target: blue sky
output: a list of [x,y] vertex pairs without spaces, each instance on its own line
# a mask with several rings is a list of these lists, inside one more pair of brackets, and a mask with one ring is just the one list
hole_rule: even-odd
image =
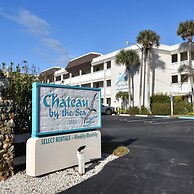
[[29,65],[35,64],[41,71],[54,66],[65,67],[69,60],[89,52],[98,52],[104,54],[126,47],[126,41],[135,42],[137,36],[140,31],[148,29],[154,30],[161,38],[160,43],[170,45],[182,42],[181,38],[176,35],[177,28],[180,22],[190,19],[194,19],[194,0],[188,0],[184,2],[176,0],[123,0],[0,0],[0,34],[0,63],[4,62],[8,65],[11,61],[15,64],[21,63],[23,60],[27,60]]

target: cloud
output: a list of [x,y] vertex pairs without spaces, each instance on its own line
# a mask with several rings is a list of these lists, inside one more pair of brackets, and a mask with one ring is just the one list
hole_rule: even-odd
[[44,38],[44,43],[48,46],[56,51],[57,51],[62,54],[67,52],[67,50],[63,47],[62,43],[57,40],[50,38],[46,38],[45,40]]
[[5,13],[1,6],[0,9],[0,15],[4,16],[4,17],[17,23],[23,26],[25,31],[29,33],[33,36],[35,36],[39,38],[45,46],[61,55],[59,58],[60,59],[53,59],[56,61],[61,61],[62,58],[66,58],[67,59],[62,61],[64,61],[68,61],[69,59],[70,58],[66,48],[63,46],[61,42],[51,37],[51,30],[50,32],[51,27],[49,23],[43,19],[35,15],[31,12],[29,10],[23,9],[18,10],[18,12],[16,15],[12,15]]
[[50,25],[44,20],[37,16],[33,14],[29,11],[24,9],[20,9],[18,12],[18,14],[14,16],[12,15],[7,14],[4,12],[3,11],[1,7],[0,12],[0,14],[9,19],[20,24],[26,28],[24,29],[33,35],[44,36],[48,36],[50,34],[49,27],[50,29]]

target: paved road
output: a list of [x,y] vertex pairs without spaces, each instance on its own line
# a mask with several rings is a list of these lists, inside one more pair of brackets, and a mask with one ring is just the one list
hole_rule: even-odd
[[154,118],[107,116],[103,116],[103,126],[101,130],[102,134],[102,140],[110,141],[121,142],[130,149],[130,153],[108,164],[101,172],[84,182],[70,189],[65,191],[66,194],[70,193],[75,194],[81,193],[90,194],[114,194],[118,193],[125,194],[131,194],[135,193],[139,194],[144,193],[169,194],[173,193],[182,194],[194,194],[194,120],[173,119],[167,118]]

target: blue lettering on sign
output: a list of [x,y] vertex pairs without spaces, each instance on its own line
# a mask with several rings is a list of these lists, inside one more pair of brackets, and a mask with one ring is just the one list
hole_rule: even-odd
[[48,94],[43,97],[43,105],[48,108],[53,107],[51,108],[55,107],[59,108],[57,107],[88,107],[89,103],[88,100],[77,98],[72,98],[69,96],[68,96],[64,99],[65,98],[60,98],[55,95],[55,93],[51,93],[53,94]]

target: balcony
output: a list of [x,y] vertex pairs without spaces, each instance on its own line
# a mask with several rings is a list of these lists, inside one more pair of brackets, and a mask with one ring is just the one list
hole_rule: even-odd
[[111,77],[111,69],[107,69],[105,72],[105,76],[106,78]]
[[106,95],[111,95],[111,87],[107,87],[106,90]]
[[85,74],[80,76],[80,81],[83,82],[91,82],[91,76],[92,78],[91,73],[87,74]]
[[[179,67],[182,65],[189,65],[189,64],[188,60],[186,60],[184,61],[176,62],[171,64],[171,68],[172,70],[177,72]],[[192,60],[192,67],[194,70],[194,60]]]
[[93,72],[92,76],[92,80],[95,80],[104,79],[104,71],[102,70],[100,71]]
[[190,84],[188,83],[184,83],[182,84],[172,84],[172,93],[177,94],[181,94],[179,93],[186,94],[190,92]]

